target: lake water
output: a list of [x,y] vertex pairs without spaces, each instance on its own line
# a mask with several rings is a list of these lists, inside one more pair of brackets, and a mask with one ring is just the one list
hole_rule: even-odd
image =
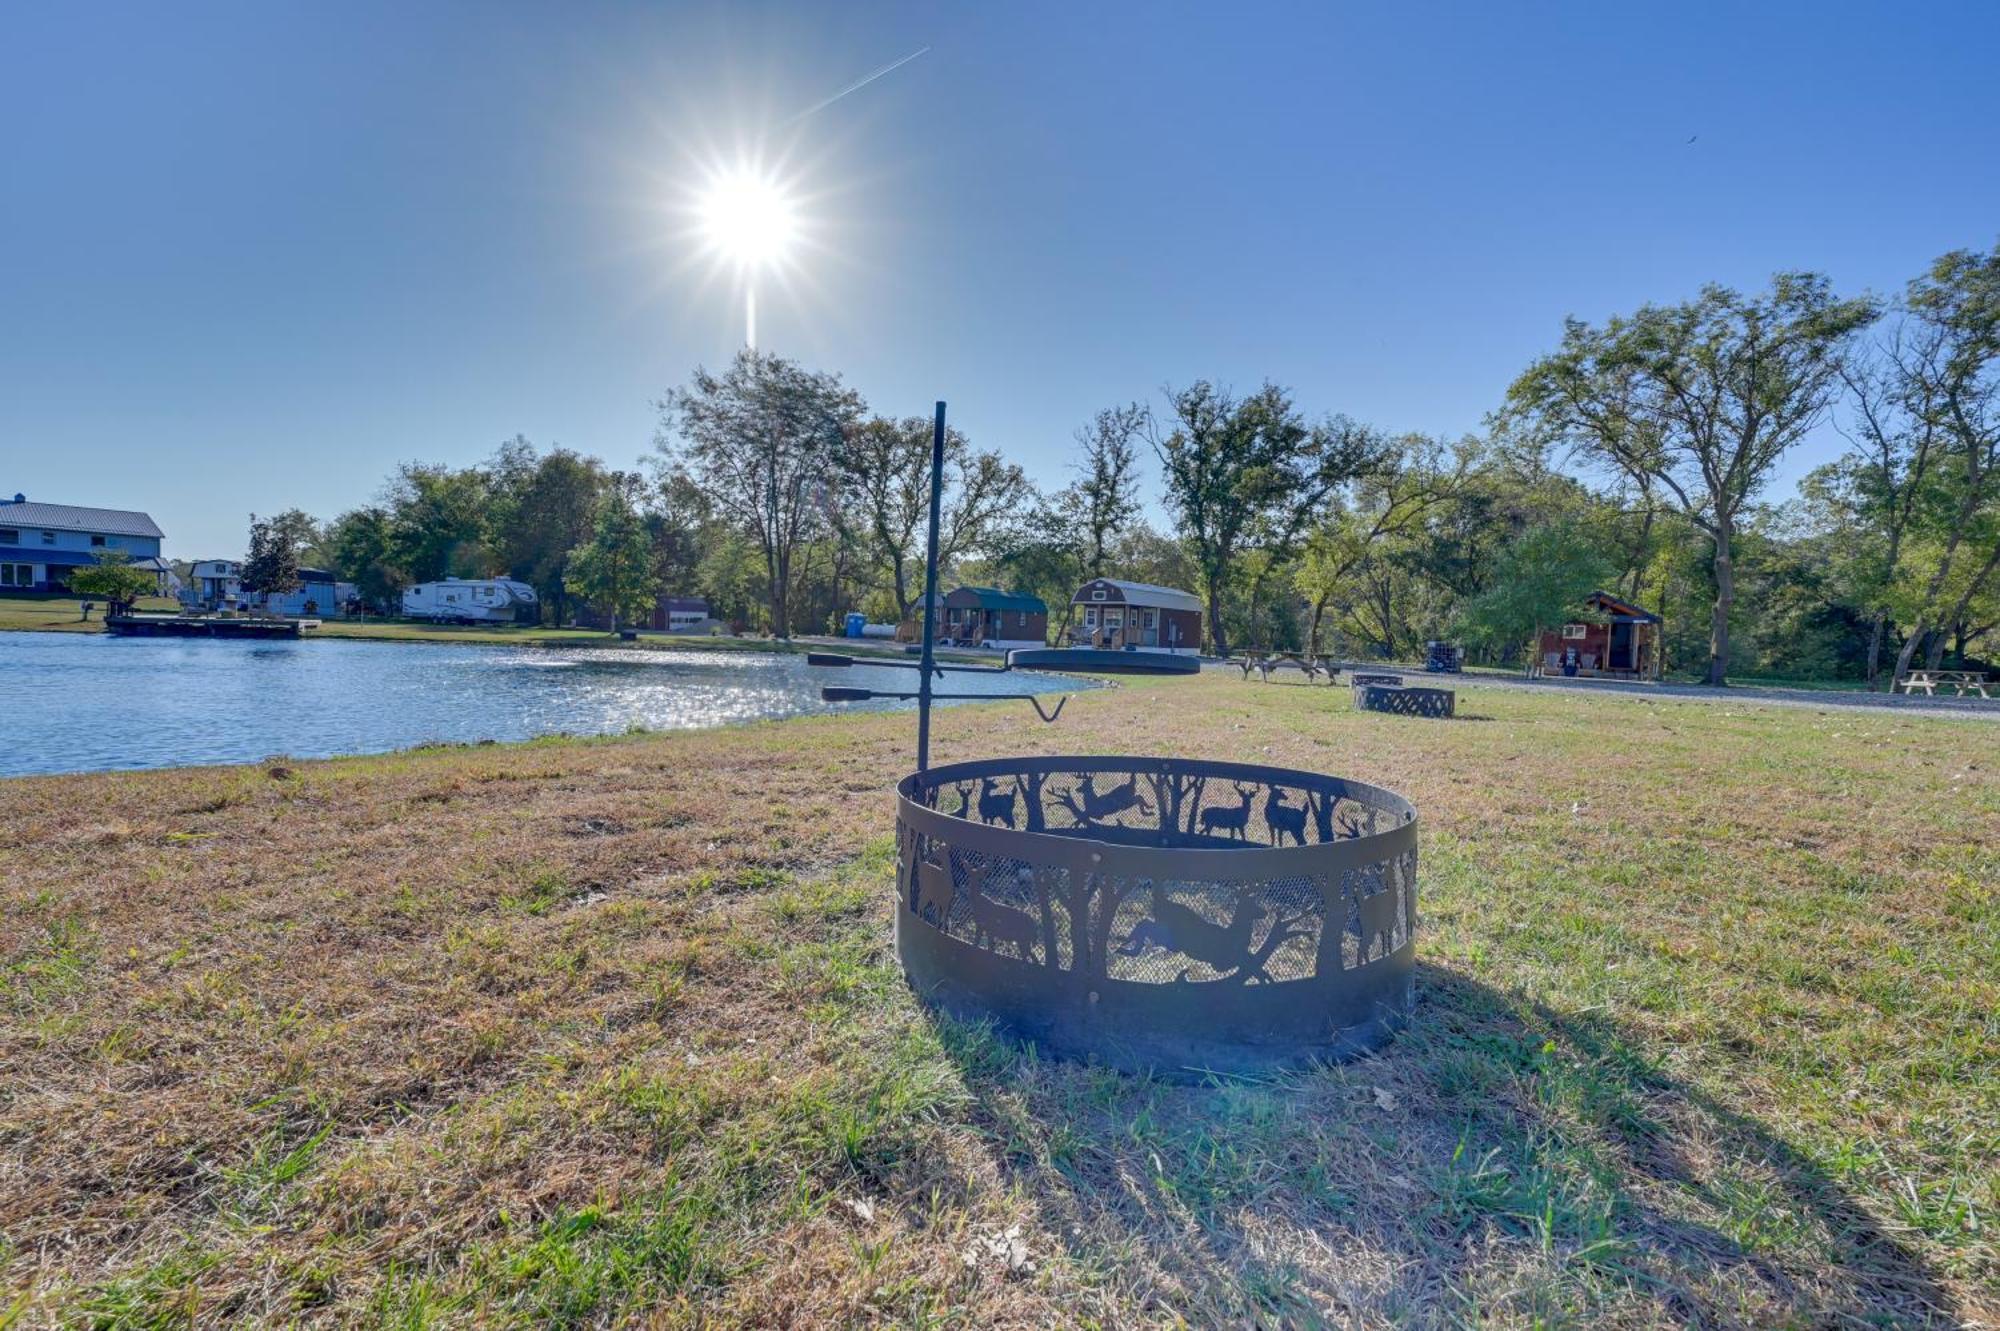
[[[826,712],[914,707],[909,703],[825,704],[817,696],[822,684],[914,690],[917,672],[886,667],[810,668],[802,656],[741,652],[545,649],[328,639],[270,642],[122,638],[85,634],[0,632],[0,776],[255,761],[274,755],[309,757],[387,751],[435,741],[519,740],[553,732],[612,733],[634,728],[683,729]],[[946,675],[938,687],[954,692],[1077,691],[1088,681],[1024,673],[1010,676]],[[1021,722],[1036,724],[1025,703]]]

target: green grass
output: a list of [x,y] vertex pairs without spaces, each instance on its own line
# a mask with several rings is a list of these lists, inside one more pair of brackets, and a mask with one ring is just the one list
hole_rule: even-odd
[[909,993],[890,942],[892,777],[908,762],[907,716],[836,717],[702,733],[437,750],[293,765],[0,782],[0,917],[20,925],[0,948],[0,1063],[13,1071],[0,1174],[0,1310],[25,1293],[24,1325],[827,1325],[1951,1326],[2000,1318],[2000,785],[1996,730],[1981,721],[1467,687],[1449,723],[1359,713],[1326,685],[1243,683],[1230,672],[1079,694],[1056,727],[1027,729],[1013,708],[957,708],[936,720],[940,762],[1010,751],[1173,752],[1329,770],[1403,790],[1422,810],[1417,1018],[1374,1058],[1268,1078],[1183,1085],[1051,1061],[983,1026],[935,1019]]

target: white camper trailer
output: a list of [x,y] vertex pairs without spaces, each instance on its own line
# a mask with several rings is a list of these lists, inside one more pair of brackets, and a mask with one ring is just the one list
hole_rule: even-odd
[[402,612],[405,617],[452,622],[510,622],[534,616],[538,604],[536,592],[529,584],[509,579],[469,579],[447,578],[440,581],[420,583],[406,589],[402,596]]

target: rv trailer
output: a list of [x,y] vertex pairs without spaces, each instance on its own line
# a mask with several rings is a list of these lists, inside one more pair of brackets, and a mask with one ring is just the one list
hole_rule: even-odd
[[420,583],[406,589],[402,595],[402,612],[405,617],[459,623],[504,622],[535,618],[538,613],[538,598],[533,588],[526,583],[509,579],[471,579],[447,578],[439,581]]

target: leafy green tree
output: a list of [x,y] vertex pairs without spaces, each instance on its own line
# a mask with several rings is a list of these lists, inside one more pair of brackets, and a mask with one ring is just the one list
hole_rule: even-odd
[[300,585],[298,553],[301,542],[302,527],[295,519],[303,516],[296,509],[268,520],[259,520],[255,514],[251,515],[248,553],[240,578],[244,591],[254,598],[262,600],[296,590]]
[[1921,644],[1930,643],[1926,664],[1934,670],[1941,662],[1950,626],[1964,621],[1967,609],[2000,572],[2000,244],[1990,252],[1956,251],[1939,258],[1924,276],[1911,283],[1906,300],[1911,312],[1931,334],[1932,354],[1913,361],[1913,374],[1936,404],[1934,414],[1942,435],[1945,456],[1932,475],[1936,486],[1921,548],[1931,555],[1926,572],[1910,580],[1922,590],[1908,598],[1910,630],[1896,661],[1895,676],[1904,674]]
[[386,501],[391,517],[391,534],[394,562],[412,582],[428,582],[448,576],[483,577],[500,567],[487,549],[494,498],[490,475],[480,468],[454,469],[438,465],[408,463],[399,468],[388,489]]
[[667,458],[669,473],[685,477],[703,493],[714,511],[749,537],[764,558],[771,633],[781,638],[791,635],[796,558],[830,528],[834,469],[844,434],[857,423],[864,409],[859,396],[842,385],[837,375],[809,371],[783,358],[745,348],[721,375],[698,367],[687,386],[669,393],[660,405],[662,416],[658,446]]
[[1151,418],[1144,404],[1136,402],[1099,411],[1088,426],[1078,430],[1075,437],[1080,451],[1076,480],[1062,492],[1057,501],[1082,541],[1081,572],[1088,578],[1103,577],[1115,539],[1131,525],[1141,511],[1136,443]]
[[67,582],[72,593],[78,596],[102,599],[107,605],[107,614],[123,614],[129,612],[138,599],[155,591],[158,584],[155,574],[133,566],[128,552],[105,550],[99,554],[95,564],[77,568],[68,575]]
[[1306,640],[1309,651],[1320,652],[1322,625],[1329,602],[1360,566],[1385,543],[1412,531],[1441,505],[1452,503],[1463,488],[1472,453],[1469,444],[1453,450],[1438,441],[1408,435],[1394,442],[1385,463],[1332,499],[1308,537],[1292,575],[1296,589],[1310,601],[1311,611]]
[[398,562],[393,517],[385,507],[368,506],[342,514],[327,526],[324,542],[329,563],[340,579],[353,583],[360,599],[381,614],[398,610],[401,590],[412,580]]
[[1544,439],[1567,443],[1588,459],[1669,495],[1680,515],[1710,538],[1715,586],[1707,679],[1718,686],[1726,681],[1735,590],[1734,541],[1744,513],[1783,454],[1819,423],[1838,387],[1843,353],[1851,336],[1877,316],[1870,299],[1837,299],[1824,276],[1783,272],[1763,296],[1748,298],[1721,286],[1707,286],[1696,300],[1673,306],[1651,306],[1598,327],[1571,318],[1558,351],[1534,363],[1508,391],[1508,417]]
[[1578,524],[1564,523],[1534,527],[1505,549],[1496,561],[1491,587],[1462,606],[1458,630],[1469,642],[1505,650],[1523,646],[1528,671],[1533,671],[1538,643],[1544,630],[1555,624],[1592,620],[1582,604],[1586,597],[1609,581],[1614,570],[1595,539]]
[[614,486],[598,503],[590,539],[573,550],[567,560],[569,580],[575,592],[607,619],[615,632],[623,621],[640,617],[650,608],[659,587],[651,539],[645,524],[623,486]]
[[1243,553],[1254,547],[1265,552],[1258,574],[1251,579],[1252,622],[1260,591],[1331,492],[1372,466],[1381,441],[1364,428],[1336,417],[1318,427],[1308,426],[1284,390],[1270,383],[1243,400],[1203,380],[1189,387],[1169,394],[1173,429],[1162,439],[1155,430],[1150,440],[1162,466],[1166,503],[1198,568],[1206,603],[1211,647],[1217,655],[1228,655],[1227,596]]
[[[846,432],[837,448],[835,478],[839,491],[833,509],[836,524],[859,546],[868,567],[877,573],[870,583],[892,594],[898,620],[908,617],[923,584],[930,494],[929,471],[934,429],[932,417],[909,417],[898,420],[877,417],[862,422]],[[938,549],[941,572],[991,539],[1009,517],[1016,514],[1029,490],[1023,471],[992,452],[975,452],[960,431],[947,427]]]
[[567,567],[571,552],[591,538],[600,502],[611,480],[602,462],[558,446],[539,456],[530,443],[518,436],[499,451],[488,467],[496,502],[489,518],[490,541],[510,575],[530,584],[557,625],[569,617]]

